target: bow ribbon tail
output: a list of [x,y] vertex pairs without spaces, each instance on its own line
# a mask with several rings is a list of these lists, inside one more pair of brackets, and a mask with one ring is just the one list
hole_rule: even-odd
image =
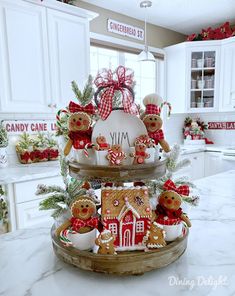
[[115,90],[114,91],[114,86],[110,86],[102,93],[100,103],[98,108],[99,108],[100,115],[103,120],[104,120],[108,117],[112,110],[112,102]]

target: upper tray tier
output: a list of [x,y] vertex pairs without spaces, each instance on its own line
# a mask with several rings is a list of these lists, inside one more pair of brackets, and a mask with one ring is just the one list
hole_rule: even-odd
[[137,165],[115,166],[101,166],[93,165],[81,164],[74,162],[69,162],[69,169],[71,177],[82,180],[87,181],[98,180],[102,182],[132,182],[146,180],[154,180],[163,176],[166,172],[166,159],[162,159],[164,160],[159,160],[154,163],[149,164]]

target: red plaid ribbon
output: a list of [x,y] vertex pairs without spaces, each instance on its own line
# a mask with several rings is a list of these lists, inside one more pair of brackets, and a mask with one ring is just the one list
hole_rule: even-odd
[[165,218],[159,217],[156,219],[156,222],[162,225],[176,225],[180,224],[182,220],[179,218],[169,218],[166,216]]
[[169,179],[164,183],[163,188],[165,190],[171,190],[176,192],[181,195],[185,195],[188,196],[189,194],[189,186],[185,185],[180,185],[182,186],[176,187],[176,186],[172,180]]
[[160,115],[161,111],[161,108],[159,106],[152,104],[148,104],[147,106],[146,104],[146,109],[145,114],[153,114]]
[[112,102],[115,91],[119,90],[122,95],[122,101],[124,112],[137,115],[139,113],[137,107],[134,103],[134,99],[131,92],[125,87],[131,87],[133,83],[133,77],[134,73],[131,69],[123,67],[124,66],[120,66],[113,72],[109,69],[102,69],[98,74],[94,82],[98,88],[102,87],[105,88],[100,97],[100,103],[98,107],[101,117],[104,121],[108,117],[112,110]]
[[77,232],[79,231],[81,227],[89,226],[93,228],[97,228],[98,226],[98,218],[96,217],[90,218],[86,220],[83,220],[73,217],[70,220],[72,225],[72,227],[71,225],[72,230]]
[[161,129],[157,130],[158,131],[152,133],[150,132],[148,133],[149,137],[153,139],[156,145],[158,144],[160,140],[164,139],[164,134],[162,129]]
[[71,113],[82,112],[90,114],[95,114],[95,108],[92,104],[92,103],[87,104],[86,106],[82,106],[75,103],[71,101],[69,104],[68,108]]

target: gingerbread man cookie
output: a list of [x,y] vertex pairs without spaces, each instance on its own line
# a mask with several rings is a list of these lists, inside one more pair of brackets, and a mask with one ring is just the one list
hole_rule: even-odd
[[96,143],[97,143],[95,147],[96,150],[98,151],[102,151],[110,149],[110,145],[107,142],[105,137],[103,136],[98,136],[96,139]]
[[138,141],[135,145],[135,152],[129,156],[134,157],[134,161],[133,164],[141,164],[145,163],[145,159],[147,159],[151,156],[146,152],[147,146],[145,144],[141,143],[138,143]]
[[108,154],[106,158],[108,159],[110,165],[112,166],[121,165],[123,161],[126,157],[126,154],[122,149],[121,145],[117,144],[114,145],[113,144],[109,150],[108,149]]
[[98,254],[106,255],[113,255],[117,254],[115,250],[114,244],[115,238],[114,234],[113,236],[110,230],[103,230],[99,235],[95,242],[99,247],[98,252]]

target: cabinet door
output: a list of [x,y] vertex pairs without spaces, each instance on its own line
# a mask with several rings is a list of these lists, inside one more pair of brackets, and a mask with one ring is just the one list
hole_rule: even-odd
[[204,177],[204,152],[200,152],[202,153],[196,153],[192,154],[190,160],[191,160],[192,168],[192,180],[196,180]]
[[206,152],[205,155],[205,177],[217,174],[218,173],[222,172],[222,166],[221,157],[221,153],[217,152]]
[[220,53],[219,46],[215,46],[211,47],[207,46],[203,47],[190,48],[187,55],[189,63],[188,67],[189,69],[187,77],[187,96],[188,100],[187,109],[191,112],[207,112],[214,111],[219,107],[217,106],[219,87],[219,81]]
[[28,228],[43,226],[45,224],[49,225],[52,224],[53,220],[51,216],[50,215],[52,214],[52,210],[44,211],[40,211],[39,208],[39,203],[44,199],[39,199],[34,201],[22,203],[16,205],[16,217],[17,229],[21,229]]
[[221,99],[220,104],[220,110],[223,111],[235,111],[235,39],[234,37],[234,41],[230,43],[223,45],[222,46],[222,58],[221,62],[222,66],[221,67],[221,90],[220,94]]
[[48,104],[50,97],[50,88],[48,62],[47,33],[46,24],[46,8],[22,1],[11,0],[7,1],[0,1],[0,94],[0,111],[11,112],[32,112],[49,111]]
[[59,108],[63,107],[68,104],[68,102],[74,98],[74,94],[71,88],[71,81],[75,80],[79,86],[82,86],[87,77],[89,70],[89,27],[88,20],[79,17],[48,9],[47,8],[48,22],[49,41],[52,91],[52,99]]

